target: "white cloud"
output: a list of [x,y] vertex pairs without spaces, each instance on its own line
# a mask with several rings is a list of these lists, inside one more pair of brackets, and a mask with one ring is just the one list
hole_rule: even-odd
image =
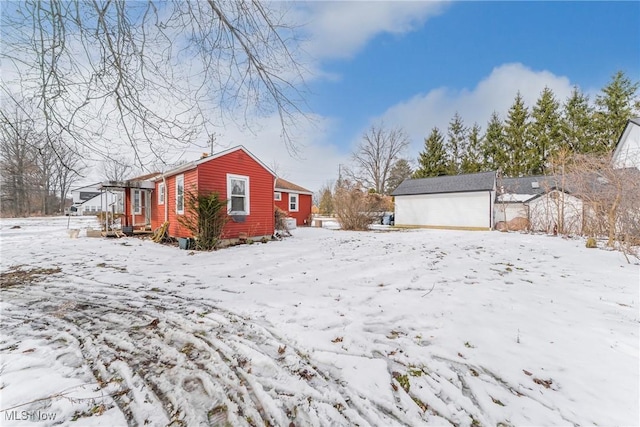
[[380,33],[401,34],[412,31],[422,25],[429,17],[439,14],[444,8],[445,3],[429,1],[410,2],[372,1],[323,1],[303,3],[305,9],[299,13],[305,14],[305,19],[308,23],[309,40],[305,44],[305,49],[314,57],[318,59],[327,58],[347,58],[352,56],[362,48],[373,38]]
[[496,111],[504,119],[509,108],[512,104],[517,92],[520,91],[526,105],[531,109],[535,104],[542,90],[547,85],[562,104],[570,94],[573,86],[567,77],[557,76],[548,71],[536,71],[518,63],[500,65],[493,69],[489,76],[480,81],[474,89],[461,89],[437,88],[426,94],[419,94],[388,109],[376,120],[382,119],[386,124],[402,126],[412,138],[411,156],[413,156],[423,148],[424,139],[434,126],[445,132],[453,115],[458,112],[468,127],[477,122],[484,130],[492,112]]

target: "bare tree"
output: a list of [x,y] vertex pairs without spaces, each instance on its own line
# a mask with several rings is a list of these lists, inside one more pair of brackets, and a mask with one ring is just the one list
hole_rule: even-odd
[[0,155],[0,166],[2,205],[2,212],[17,216],[27,216],[31,211],[30,196],[33,192],[33,178],[37,169],[35,147],[37,143],[37,136],[32,121],[17,112],[9,117],[4,110],[1,114]]
[[617,168],[612,164],[610,155],[603,156],[593,155],[577,155],[571,165],[570,185],[574,188],[575,194],[583,200],[585,204],[584,215],[585,229],[590,236],[607,238],[607,245],[613,247],[618,243],[623,244],[623,248],[637,247],[640,243],[640,185],[640,171],[636,168]]
[[52,146],[46,142],[46,138],[40,130],[39,124],[19,111],[10,115],[3,111],[0,115],[2,124],[2,131],[0,135],[0,170],[2,174],[2,192],[3,212],[18,216],[22,216],[37,213],[46,215],[64,210],[64,202],[71,185],[78,178],[83,166],[81,157],[61,140],[56,142],[57,150],[53,150]]
[[91,1],[29,0],[11,3],[11,10],[1,14],[0,29],[3,45],[0,55],[3,64],[2,103],[20,108],[20,99],[34,99],[44,122],[46,141],[57,151],[58,137],[66,135],[78,145],[100,153],[107,152],[110,144],[123,140],[131,146],[137,163],[143,163],[145,155],[160,156],[165,146],[170,143],[186,145],[211,132],[223,120],[241,117],[245,124],[255,115],[277,115],[281,121],[283,138],[289,148],[296,148],[288,132],[289,124],[301,114],[303,74],[298,60],[296,27],[286,22],[286,3],[272,3],[255,0],[213,1],[191,1],[175,0],[159,3],[153,0],[132,2],[101,0]]
[[343,230],[368,230],[370,225],[379,218],[379,214],[387,209],[386,202],[381,194],[371,193],[363,190],[360,185],[344,179],[342,182],[337,184],[333,198],[333,206],[336,217],[340,225]]
[[355,168],[352,173],[357,181],[381,194],[385,194],[388,189],[388,182],[390,171],[392,167],[409,144],[410,141],[408,136],[404,130],[398,127],[388,129],[384,127],[383,123],[372,125],[370,129],[364,134],[361,142],[353,153],[352,158]]
[[108,181],[123,181],[131,176],[128,176],[133,172],[134,168],[124,157],[120,156],[111,156],[110,158],[106,159],[102,162],[101,168],[102,176]]
[[59,198],[59,208],[60,212],[64,212],[67,197],[72,187],[80,178],[82,173],[86,167],[81,156],[63,143],[59,143],[58,156],[54,165],[54,180]]

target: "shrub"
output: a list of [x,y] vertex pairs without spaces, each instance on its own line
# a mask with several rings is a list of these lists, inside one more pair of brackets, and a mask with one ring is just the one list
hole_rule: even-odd
[[185,215],[178,218],[179,223],[187,228],[194,237],[196,250],[210,250],[215,249],[219,246],[225,225],[229,220],[227,213],[227,201],[220,198],[217,192],[199,195],[191,191],[187,191],[185,195]]
[[589,237],[586,242],[586,248],[597,248],[597,243],[595,238],[593,237]]
[[290,232],[287,225],[286,220],[288,213],[276,206],[274,211],[275,219],[275,229],[280,232],[287,236],[290,236]]
[[369,193],[361,189],[359,185],[351,183],[347,181],[343,181],[336,186],[336,190],[334,196],[334,211],[341,228],[345,230],[368,230],[370,224],[379,218],[380,214],[385,208],[385,203],[384,199],[381,195],[374,193]]

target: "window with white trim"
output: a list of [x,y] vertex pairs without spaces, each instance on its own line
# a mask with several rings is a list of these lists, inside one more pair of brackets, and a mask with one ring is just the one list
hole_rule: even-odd
[[297,212],[298,210],[299,195],[297,194],[289,194],[289,211],[293,212]]
[[165,187],[164,183],[160,183],[158,186],[158,205],[164,205],[165,201]]
[[250,212],[249,187],[249,177],[245,176],[227,174],[227,184],[228,210],[230,215],[248,215]]
[[282,200],[282,196],[281,192],[275,192],[274,195],[274,200],[276,201],[280,201]]
[[133,204],[132,208],[134,216],[135,215],[139,215],[142,213],[141,204],[141,190],[137,189],[133,189]]
[[178,175],[176,178],[176,214],[184,214],[184,175]]

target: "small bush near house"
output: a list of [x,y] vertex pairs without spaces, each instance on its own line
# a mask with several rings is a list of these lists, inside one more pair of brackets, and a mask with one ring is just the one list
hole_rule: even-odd
[[591,237],[589,237],[586,242],[586,248],[597,248],[597,243],[595,238]]
[[221,242],[224,227],[229,220],[227,213],[227,201],[220,198],[218,193],[214,192],[208,194],[198,195],[192,191],[188,191],[185,195],[185,216],[179,217],[178,221],[190,231],[194,238],[196,250],[212,250],[217,248]]
[[336,186],[334,197],[334,212],[342,229],[345,230],[368,230],[370,224],[374,222],[385,209],[385,200],[380,194],[367,192],[362,190],[359,185],[351,183],[346,180]]
[[286,220],[288,216],[288,213],[276,206],[274,211],[275,219],[275,230],[287,236],[291,236],[290,231],[288,228]]

